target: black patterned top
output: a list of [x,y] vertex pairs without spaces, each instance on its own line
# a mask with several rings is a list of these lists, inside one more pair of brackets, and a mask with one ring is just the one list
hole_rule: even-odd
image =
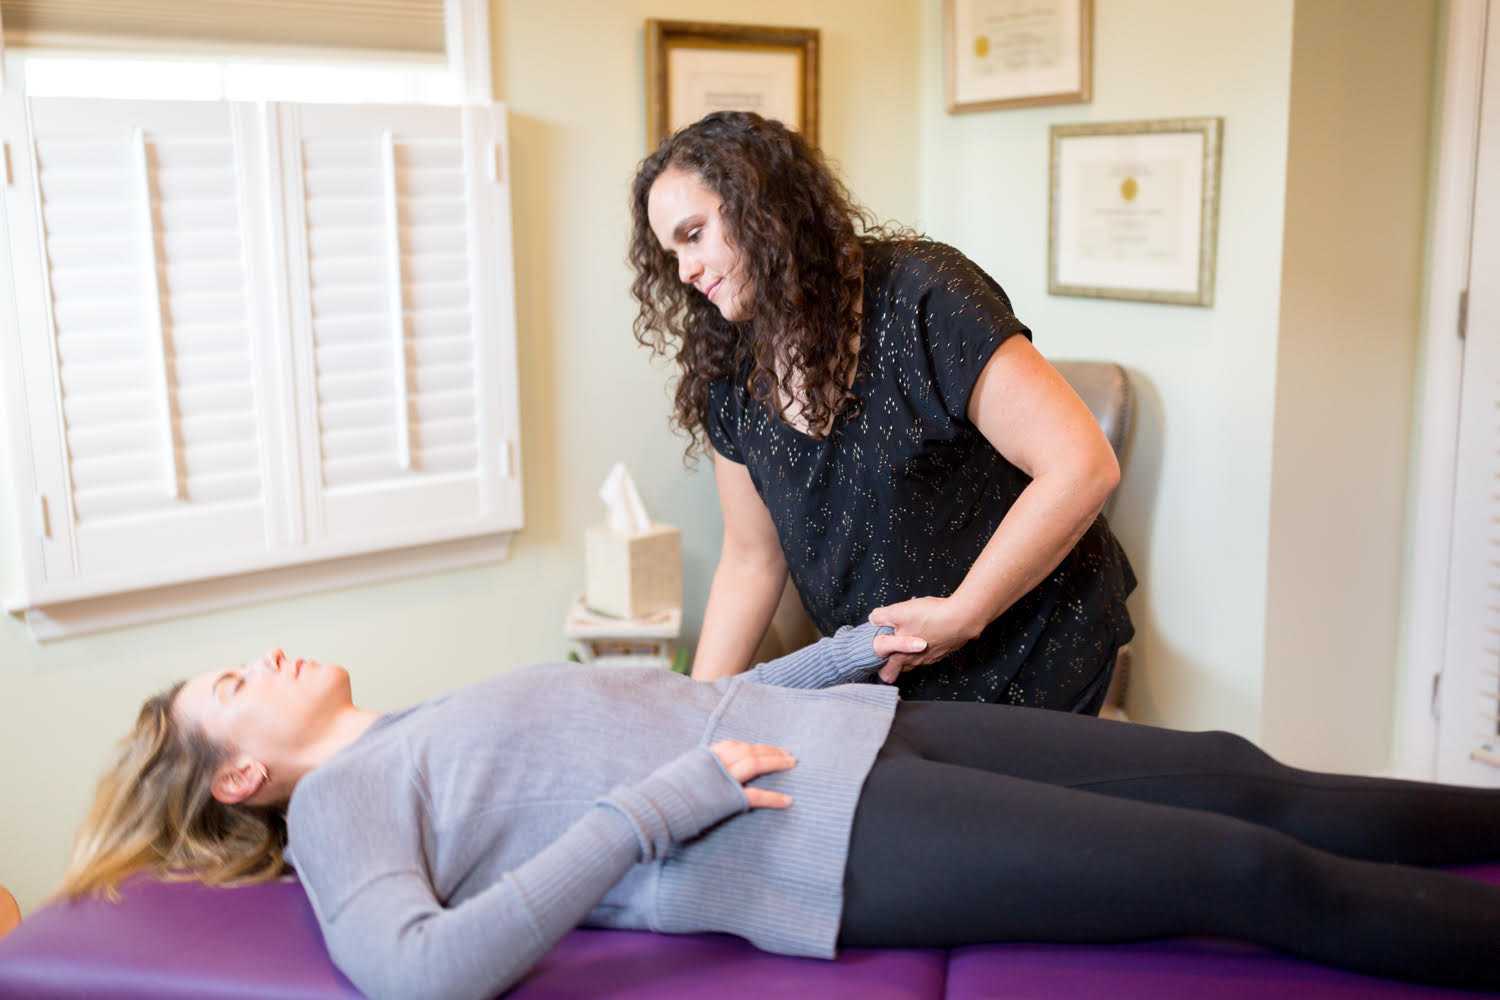
[[[775,525],[790,574],[813,621],[824,635],[865,620],[875,607],[923,596],[947,596],[956,589],[1030,478],[1000,455],[965,416],[973,385],[995,349],[1012,334],[1030,337],[1000,286],[959,251],[932,241],[872,242],[866,246],[861,363],[854,390],[862,402],[856,416],[839,419],[827,439],[815,439],[792,428],[741,384],[720,381],[710,386],[705,424],[710,442],[723,457],[744,464]],[[1117,648],[1134,635],[1125,602],[1136,581],[1121,547],[1100,516],[1054,572],[947,660],[907,672],[899,683],[905,698],[1000,702],[1066,709],[1088,707],[1102,696],[1099,683]]]

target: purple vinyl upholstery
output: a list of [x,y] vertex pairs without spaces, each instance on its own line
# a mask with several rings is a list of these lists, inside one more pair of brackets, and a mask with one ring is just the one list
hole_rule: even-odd
[[722,935],[669,936],[627,931],[581,930],[573,932],[537,965],[527,979],[510,994],[508,1000],[569,1000],[606,996],[614,1000],[688,1000],[695,997],[716,1000],[752,1000],[810,998],[892,1000],[942,997],[947,953],[934,950],[885,950],[846,949],[833,961],[775,956],[760,952],[738,939]]
[[[621,1000],[803,1000],[984,1000],[1098,996],[1129,1000],[1190,995],[1225,1000],[1276,997],[1321,1000],[1458,997],[1460,992],[1400,984],[1320,967],[1249,946],[1214,940],[1183,940],[1106,946],[992,945],[944,952],[847,950],[834,962],[769,956],[734,938],[710,935],[671,937],[636,932],[579,930],[566,937],[510,995],[511,1000],[569,1000],[604,996]],[[120,906],[94,901],[44,907],[0,943],[0,998],[23,1000],[88,997],[92,1000],[328,1000],[360,996],[329,960],[305,897],[295,881],[227,890],[138,879],[127,883]],[[1500,863],[1467,870],[1474,876],[1500,885]]]
[[1409,1000],[1467,997],[1477,995],[1467,991],[1412,985],[1336,970],[1288,958],[1262,948],[1231,941],[1208,939],[1184,939],[1119,945],[1071,946],[1053,945],[995,945],[958,949],[949,955],[947,996],[972,1000],[1052,1000],[1059,997],[1108,997],[1112,1000],[1158,1000],[1175,996],[1221,1000]]
[[120,905],[94,900],[49,905],[26,919],[0,943],[0,997],[18,1000],[76,998],[103,1000],[325,1000],[362,996],[332,964],[300,883],[288,881],[229,889],[212,889],[195,882],[165,883],[138,877],[122,886]]

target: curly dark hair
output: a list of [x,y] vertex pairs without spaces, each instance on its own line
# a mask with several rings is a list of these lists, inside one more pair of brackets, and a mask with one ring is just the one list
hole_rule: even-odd
[[[628,257],[636,273],[631,289],[640,306],[633,327],[635,338],[655,355],[673,355],[680,368],[672,422],[688,435],[687,455],[707,450],[704,429],[710,382],[744,376],[754,397],[773,406],[784,420],[787,403],[795,397],[811,434],[824,434],[838,416],[856,413],[859,400],[850,387],[858,375],[860,315],[865,239],[893,235],[858,204],[815,147],[786,125],[749,112],[715,112],[669,136],[639,165],[632,188],[633,228]],[[661,247],[649,225],[647,210],[652,185],[669,168],[691,171],[721,199],[726,239],[739,254],[749,294],[745,319],[731,323],[703,296],[680,281],[675,259]]]

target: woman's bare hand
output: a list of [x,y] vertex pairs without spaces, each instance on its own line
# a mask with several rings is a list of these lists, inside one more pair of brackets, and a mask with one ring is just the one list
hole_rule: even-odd
[[899,654],[915,654],[923,652],[927,647],[926,640],[916,635],[906,635],[886,634],[882,633],[877,635],[873,641],[872,647],[874,652],[883,659],[888,659]]
[[769,808],[784,809],[792,803],[791,797],[786,794],[752,786],[747,783],[762,775],[791,769],[796,763],[795,758],[785,750],[775,747],[732,740],[722,740],[709,746],[709,750],[716,755],[731,776],[743,786],[748,802],[752,808]]
[[[886,664],[879,670],[879,677],[888,683],[894,683],[900,674],[919,666],[936,662],[947,657],[975,636],[980,631],[955,601],[950,598],[923,597],[874,609],[868,619],[875,624],[895,628],[893,639],[919,636],[926,642],[919,648],[894,650],[888,655]],[[881,652],[878,639],[875,652]]]

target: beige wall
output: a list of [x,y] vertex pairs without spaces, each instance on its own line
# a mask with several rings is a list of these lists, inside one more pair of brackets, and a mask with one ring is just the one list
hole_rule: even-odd
[[1283,756],[1331,768],[1368,769],[1388,761],[1392,732],[1404,548],[1405,499],[1418,353],[1437,5],[1403,0],[1319,0],[1298,3],[1295,17],[1279,346],[1277,361],[1262,742]]
[[[1139,631],[1130,712],[1137,719],[1187,728],[1226,728],[1257,738],[1280,757],[1308,766],[1373,771],[1390,764],[1404,549],[1404,505],[1419,323],[1437,3],[1424,0],[1302,0],[1244,4],[1220,0],[1101,0],[1096,4],[1094,100],[1089,104],[991,114],[943,115],[939,4],[927,4],[923,48],[923,222],[931,234],[958,244],[999,278],[1050,357],[1114,357],[1134,372],[1142,395],[1137,428],[1115,511],[1114,524],[1143,582],[1131,605]],[[1215,305],[1210,310],[1054,297],[1046,295],[1048,125],[1202,115],[1225,118]]]
[[[999,279],[1046,356],[1116,358],[1134,373],[1141,396],[1136,428],[1112,520],[1142,583],[1130,605],[1138,630],[1130,706],[1132,717],[1186,727],[1223,727],[1254,736],[1259,726],[1278,311],[1292,25],[1292,0],[1248,4],[1215,0],[1102,0],[1096,3],[1094,97],[1092,103],[996,113],[943,115],[939,3],[927,4],[923,48],[923,222],[931,235],[959,245]],[[1051,124],[1220,115],[1225,118],[1215,302],[1211,309],[1051,296],[1047,295],[1048,129]]]
[[[186,673],[246,658],[272,643],[350,665],[360,702],[379,708],[398,706],[505,667],[562,656],[561,618],[570,595],[582,587],[584,526],[603,517],[595,492],[613,460],[627,460],[655,517],[683,526],[689,630],[695,634],[721,530],[710,476],[683,470],[680,443],[666,431],[665,377],[633,343],[625,254],[628,183],[645,150],[643,22],[648,17],[729,21],[750,19],[741,5],[717,0],[690,4],[588,0],[496,2],[492,6],[496,97],[508,103],[511,116],[521,398],[527,523],[506,564],[256,606],[38,646],[11,616],[0,618],[0,875],[29,913],[55,885],[96,774],[143,697]],[[858,193],[881,213],[909,219],[917,206],[917,5],[911,0],[760,3],[753,21],[818,27],[823,35],[823,147],[842,164]],[[0,506],[0,572],[13,579],[16,569],[10,508]]]
[[[30,911],[55,883],[94,775],[142,696],[186,672],[247,657],[271,642],[351,665],[362,703],[390,708],[504,667],[560,655],[560,613],[582,581],[581,531],[600,514],[594,491],[613,460],[629,462],[656,517],[683,526],[688,633],[695,634],[721,531],[710,477],[682,470],[680,443],[666,432],[666,378],[632,342],[624,249],[627,181],[644,150],[642,21],[647,17],[813,25],[823,30],[822,144],[844,167],[855,193],[880,215],[914,223],[964,249],[1001,281],[1051,357],[1116,357],[1140,377],[1140,418],[1114,521],[1144,583],[1131,604],[1140,628],[1132,713],[1149,721],[1276,736],[1306,724],[1290,712],[1302,673],[1266,669],[1269,653],[1306,635],[1305,621],[1267,629],[1267,611],[1306,598],[1272,558],[1318,519],[1316,462],[1283,427],[1314,413],[1320,376],[1355,328],[1307,321],[1298,284],[1284,291],[1300,339],[1293,350],[1283,329],[1283,264],[1317,245],[1286,219],[1287,202],[1317,191],[1301,133],[1305,104],[1296,87],[1334,85],[1301,73],[1303,8],[1331,0],[1096,0],[1094,102],[1054,108],[948,116],[942,108],[940,0],[770,0],[757,5],[616,0],[493,0],[496,96],[510,105],[527,524],[507,564],[273,603],[38,647],[12,618],[0,619],[0,877]],[[1046,295],[1047,125],[1197,115],[1226,118],[1217,291],[1212,310],[1054,297]],[[1308,541],[1321,581],[1368,577],[1382,605],[1394,571],[1380,538],[1374,562]],[[1374,667],[1335,648],[1338,666],[1307,663],[1325,700],[1351,677],[1389,691],[1389,641],[1377,635]],[[1335,714],[1332,732],[1372,733],[1351,766],[1381,768],[1388,721],[1378,703]],[[1382,327],[1380,386],[1397,384],[1404,332]],[[1385,489],[1388,468],[1351,462],[1354,477],[1374,491]],[[1376,431],[1402,426],[1409,386]],[[9,510],[0,506],[0,538],[10,543]],[[1396,513],[1388,506],[1375,516],[1383,533]],[[1338,233],[1332,225],[1310,231],[1325,241]],[[7,548],[0,572],[15,573]]]

